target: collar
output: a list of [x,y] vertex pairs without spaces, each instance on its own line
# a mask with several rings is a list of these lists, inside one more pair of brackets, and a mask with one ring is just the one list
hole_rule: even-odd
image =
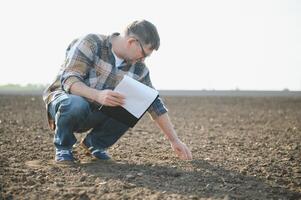
[[[112,42],[113,38],[118,36],[121,34],[117,32],[115,32],[111,34],[108,38],[106,43],[104,44],[110,49],[110,53],[111,51],[115,61],[116,58],[114,57],[117,56],[113,54],[115,54],[113,51],[112,46]],[[131,65],[131,63],[128,63],[124,58],[123,61],[118,67],[119,68],[121,68],[128,65]]]
[[112,46],[112,39],[120,35],[120,33],[116,32],[112,34],[108,37],[108,38],[105,43],[106,46],[111,48]]
[[125,62],[124,59],[118,57],[114,51],[115,50],[111,49],[115,59],[115,67],[119,68],[123,66],[122,64]]

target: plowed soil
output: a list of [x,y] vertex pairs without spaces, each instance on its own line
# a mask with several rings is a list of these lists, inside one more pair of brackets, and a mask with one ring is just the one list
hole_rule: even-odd
[[[113,161],[96,161],[85,155],[83,150],[76,143],[74,150],[79,162],[73,165],[59,165],[54,162],[53,132],[48,129],[44,105],[40,96],[27,96],[0,95],[0,102],[0,199],[301,199],[301,97],[164,97],[169,113],[179,137],[191,148],[194,157],[193,161],[180,161],[172,151],[169,143],[146,114],[136,127],[128,131],[109,151]],[[85,134],[75,134],[79,141]]]

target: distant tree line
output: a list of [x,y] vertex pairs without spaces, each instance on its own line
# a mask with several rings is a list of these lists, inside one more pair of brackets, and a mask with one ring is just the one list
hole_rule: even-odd
[[3,91],[40,91],[45,89],[47,85],[48,84],[28,84],[24,85],[16,84],[6,84],[4,85],[0,85],[0,90]]

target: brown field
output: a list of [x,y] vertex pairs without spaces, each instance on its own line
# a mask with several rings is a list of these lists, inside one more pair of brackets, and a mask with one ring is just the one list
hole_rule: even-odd
[[[106,162],[94,161],[85,155],[81,149],[75,146],[75,154],[81,161],[73,166],[58,165],[53,162],[54,154],[54,147],[52,143],[52,133],[48,128],[45,116],[44,105],[40,96],[24,96],[0,95],[0,146],[1,150],[0,159],[0,199],[179,199],[301,199],[301,97],[164,97],[179,136],[188,144],[192,151],[194,157],[194,161],[184,161],[178,160],[171,150],[169,143],[151,121],[147,115],[116,144],[109,151],[114,161]],[[84,135],[76,134],[79,140]]]

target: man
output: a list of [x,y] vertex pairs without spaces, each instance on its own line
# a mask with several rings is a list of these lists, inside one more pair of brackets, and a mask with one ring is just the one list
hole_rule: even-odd
[[[120,106],[124,104],[125,100],[124,96],[119,93],[112,91],[116,86],[125,74],[139,81],[148,86],[153,87],[150,79],[148,68],[144,65],[144,59],[152,54],[152,50],[158,50],[160,43],[160,39],[155,26],[146,20],[141,21],[135,21],[128,25],[123,35],[116,33],[109,36],[91,34],[75,40],[67,48],[65,61],[56,79],[45,91],[43,95],[48,115],[49,126],[55,131],[54,142],[56,149],[55,159],[57,162],[68,161],[75,161],[72,152],[72,146],[77,142],[73,132],[83,132],[90,130],[85,139],[81,141],[81,145],[94,157],[101,160],[111,159],[105,150],[114,144],[129,128],[124,124],[114,119],[107,116],[98,109],[100,105],[111,106]],[[178,156],[182,159],[192,159],[191,152],[184,143],[179,140],[167,113],[167,110],[160,97],[153,102],[148,111],[170,142],[173,149]]]

